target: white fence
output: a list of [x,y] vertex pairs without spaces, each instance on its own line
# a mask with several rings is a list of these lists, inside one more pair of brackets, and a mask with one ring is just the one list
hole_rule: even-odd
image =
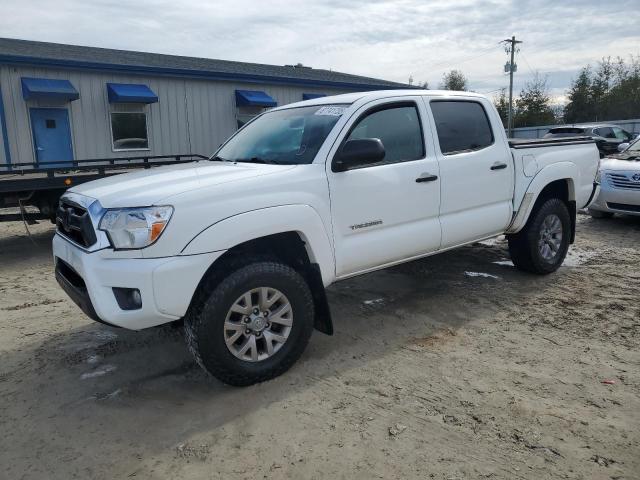
[[[542,138],[550,129],[559,126],[557,125],[545,125],[547,126],[524,127],[518,128],[514,128],[512,132],[512,138]],[[591,122],[576,124],[574,125],[584,125],[598,123],[617,125],[631,133],[640,133],[640,119],[631,119],[627,120],[617,120],[598,122]]]

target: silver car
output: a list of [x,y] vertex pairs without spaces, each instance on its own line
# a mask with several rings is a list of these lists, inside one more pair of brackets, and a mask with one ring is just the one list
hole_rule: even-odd
[[601,160],[598,174],[600,189],[598,196],[589,207],[589,213],[596,218],[610,217],[617,213],[640,216],[640,139],[637,139],[623,151],[605,158]]

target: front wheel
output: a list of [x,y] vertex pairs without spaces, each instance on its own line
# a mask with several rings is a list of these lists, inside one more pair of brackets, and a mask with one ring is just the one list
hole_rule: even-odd
[[314,307],[311,293],[305,279],[296,271],[281,262],[254,262],[236,270],[212,288],[204,281],[185,320],[185,335],[188,346],[200,366],[213,376],[230,385],[245,386],[265,381],[282,374],[294,364],[304,351],[313,329]]
[[538,274],[546,274],[554,272],[559,268],[567,254],[571,229],[571,220],[566,204],[559,199],[553,198],[547,200],[534,210],[524,228],[516,234],[508,236],[509,251],[513,262],[516,267],[522,270]]

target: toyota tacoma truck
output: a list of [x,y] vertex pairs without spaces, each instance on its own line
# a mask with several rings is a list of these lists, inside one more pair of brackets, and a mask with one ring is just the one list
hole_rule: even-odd
[[91,319],[135,331],[182,319],[189,348],[202,368],[225,383],[241,386],[265,381],[285,372],[301,356],[314,329],[332,335],[333,329],[325,288],[335,282],[506,233],[512,261],[519,269],[537,274],[553,273],[562,263],[575,234],[576,209],[586,207],[597,192],[598,149],[590,138],[572,138],[508,141],[497,111],[486,97],[468,92],[396,90],[356,93],[320,98],[273,109],[261,114],[235,133],[207,160],[120,175],[73,187],[62,197],[56,215],[57,231],[52,244],[57,282]]

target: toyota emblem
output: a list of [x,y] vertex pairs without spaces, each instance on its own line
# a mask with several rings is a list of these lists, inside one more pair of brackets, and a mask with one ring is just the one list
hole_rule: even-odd
[[632,180],[636,182],[640,182],[640,173],[637,173],[631,176]]

